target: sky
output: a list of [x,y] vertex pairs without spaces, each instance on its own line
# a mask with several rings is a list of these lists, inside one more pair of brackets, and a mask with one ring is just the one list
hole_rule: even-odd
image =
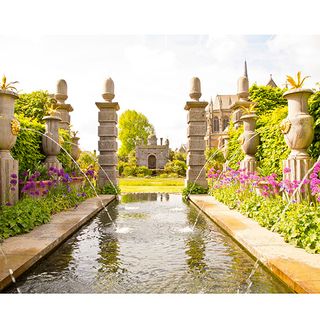
[[201,35],[160,35],[0,35],[0,74],[5,74],[9,81],[19,81],[18,89],[21,93],[42,90],[55,92],[57,79],[66,79],[68,86],[68,102],[75,108],[71,115],[71,122],[75,131],[79,131],[81,150],[90,150],[97,149],[98,110],[94,102],[104,101],[101,96],[104,80],[110,76],[115,82],[115,99],[120,105],[119,115],[126,110],[133,109],[143,113],[155,127],[157,137],[169,138],[171,148],[175,149],[186,142],[187,118],[184,106],[189,97],[190,79],[195,76],[201,78],[202,96],[200,100],[208,101],[218,94],[235,94],[237,80],[243,73],[245,59],[247,60],[250,83],[267,84],[271,74],[278,86],[284,86],[286,74],[294,75],[299,71],[312,77],[306,81],[306,87],[314,87],[316,82],[320,81],[320,66],[319,62],[320,40],[319,35]]

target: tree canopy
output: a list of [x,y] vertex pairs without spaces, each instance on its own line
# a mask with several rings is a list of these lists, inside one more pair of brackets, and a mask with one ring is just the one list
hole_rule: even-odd
[[121,146],[119,149],[119,157],[126,157],[130,152],[134,150],[136,146],[138,141],[140,141],[145,144],[147,143],[147,139],[150,134],[154,132],[154,128],[152,124],[151,125],[146,116],[134,110],[127,110],[121,114],[119,120],[119,138],[121,142]]

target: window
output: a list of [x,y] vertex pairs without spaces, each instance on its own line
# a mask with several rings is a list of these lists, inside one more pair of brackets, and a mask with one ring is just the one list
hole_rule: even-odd
[[228,118],[224,118],[223,121],[223,130],[224,130],[228,127],[229,123],[229,119]]
[[219,132],[219,121],[218,117],[214,117],[213,122],[213,131],[215,132]]

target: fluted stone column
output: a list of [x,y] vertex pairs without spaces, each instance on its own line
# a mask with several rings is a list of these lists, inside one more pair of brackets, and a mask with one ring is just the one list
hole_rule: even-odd
[[191,83],[191,90],[189,95],[192,100],[186,102],[185,108],[188,112],[187,118],[188,126],[187,134],[188,138],[187,157],[187,171],[185,183],[185,186],[195,183],[203,187],[207,188],[208,186],[205,169],[203,169],[206,161],[205,158],[205,142],[204,138],[206,133],[206,121],[205,108],[208,104],[208,102],[200,102],[199,100],[201,96],[201,86],[199,78],[192,78]]
[[0,205],[11,204],[15,204],[18,200],[18,161],[14,160],[10,152],[11,148],[15,145],[17,136],[20,129],[20,124],[14,117],[14,101],[19,96],[11,91],[0,89]]
[[[283,161],[283,166],[284,170],[283,175],[284,180],[295,181],[293,180],[301,181],[306,175],[313,164],[313,163],[307,151],[308,148],[312,142],[314,135],[314,131],[313,127],[314,121],[313,117],[308,113],[308,98],[313,94],[313,90],[300,88],[289,90],[282,95],[288,100],[288,117],[282,121],[280,127],[286,142],[291,151],[288,159]],[[303,185],[301,189],[305,192],[296,195],[295,200],[300,201],[309,197],[310,194],[307,186]]]
[[98,159],[99,163],[103,170],[99,170],[98,179],[98,187],[103,188],[107,184],[118,185],[117,158],[117,119],[117,112],[120,108],[118,102],[112,102],[114,95],[114,84],[112,79],[108,78],[105,82],[104,89],[102,96],[105,102],[96,102],[97,107],[99,108],[98,119],[99,123],[98,132],[99,139],[98,148],[100,154]]
[[73,107],[69,104],[65,103],[65,101],[68,97],[67,92],[67,84],[65,80],[61,79],[57,82],[56,92],[54,96],[57,101],[56,108],[59,113],[61,120],[59,123],[59,128],[65,129],[66,130],[70,130],[70,115],[69,113],[73,111]]

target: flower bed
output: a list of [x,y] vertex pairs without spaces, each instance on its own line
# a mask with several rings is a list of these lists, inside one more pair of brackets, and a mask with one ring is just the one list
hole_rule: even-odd
[[[305,179],[305,181],[295,181],[291,182],[287,180],[281,181],[275,174],[265,177],[260,177],[257,173],[250,174],[246,174],[241,170],[235,170],[229,169],[225,172],[210,170],[209,177],[213,180],[210,189],[210,194],[233,209],[236,209],[245,215],[255,220],[262,226],[279,233],[284,237],[284,240],[304,249],[309,252],[314,253],[320,253],[320,212],[319,201],[320,181],[319,177],[320,167],[320,163],[317,163],[309,179]],[[299,203],[290,198],[301,183],[303,187],[302,194],[306,188],[310,188],[312,197],[310,201],[303,201]],[[259,187],[260,192],[253,192]]]

